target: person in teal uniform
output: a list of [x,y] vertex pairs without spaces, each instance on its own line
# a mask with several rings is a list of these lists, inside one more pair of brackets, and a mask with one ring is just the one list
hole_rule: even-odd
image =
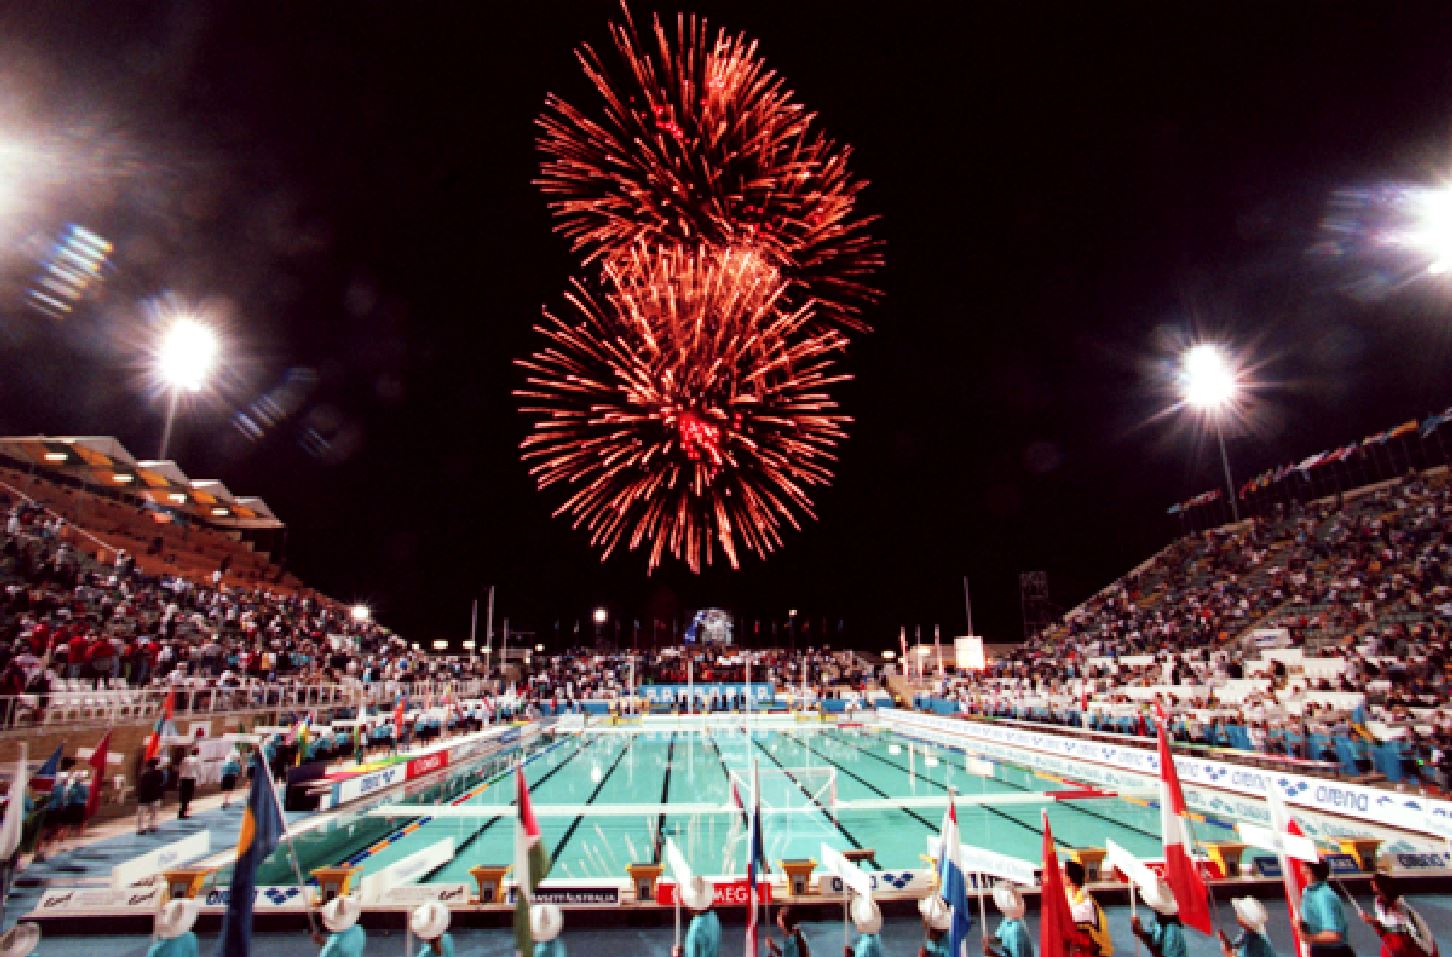
[[557,905],[549,904],[533,905],[530,912],[531,934],[535,942],[533,957],[566,957],[566,949],[560,935],[562,928],[562,912]]
[[673,948],[673,957],[719,957],[721,930],[719,918],[712,909],[714,893],[712,888],[699,876],[695,876],[690,883],[680,891],[681,904],[693,913],[682,945]]
[[919,910],[922,917],[926,939],[918,952],[918,957],[948,957],[948,943],[946,934],[951,924],[951,910],[939,894],[935,891],[919,900]]
[[1299,862],[1307,881],[1299,906],[1299,929],[1305,942],[1310,945],[1310,957],[1354,957],[1354,952],[1347,944],[1348,927],[1343,902],[1328,882],[1331,867],[1325,859],[1312,862]]
[[854,895],[850,907],[850,917],[860,936],[855,947],[849,946],[844,947],[844,957],[886,957],[881,940],[882,917],[880,909],[871,896]]
[[782,940],[780,944],[768,937],[767,943],[768,951],[775,957],[810,957],[810,950],[801,931],[797,914],[791,906],[781,906],[777,912],[777,925],[782,934]]
[[994,888],[993,895],[995,904],[1003,916],[993,938],[985,937],[983,941],[983,951],[986,957],[1035,957],[1035,947],[1024,920],[1025,906],[1021,893],[1014,887],[1005,885]]
[[330,901],[322,908],[322,921],[329,934],[322,946],[319,957],[363,957],[366,941],[366,933],[356,924],[361,912],[361,904],[355,896],[341,896]]
[[154,925],[156,939],[147,952],[146,957],[198,957],[198,943],[196,935],[192,930],[198,914],[199,902],[194,899],[176,899],[168,902],[157,915]]
[[1163,880],[1157,880],[1153,888],[1139,888],[1142,898],[1153,914],[1148,925],[1142,924],[1137,915],[1131,918],[1131,929],[1135,936],[1148,947],[1151,957],[1187,957],[1187,947],[1183,927],[1178,915],[1178,906],[1171,889]]
[[228,755],[221,768],[221,787],[223,798],[221,808],[226,809],[230,807],[231,795],[242,774],[242,765],[237,751],[233,750]]
[[1218,935],[1223,957],[1276,957],[1275,952],[1265,932],[1268,915],[1265,907],[1259,900],[1249,897],[1232,899],[1231,903],[1241,932],[1233,942],[1221,930]]
[[28,922],[18,924],[0,936],[0,957],[33,957],[41,938],[41,932],[37,924]]
[[410,917],[410,929],[419,938],[423,946],[417,957],[454,957],[454,946],[452,938],[447,932],[450,922],[450,912],[445,905],[437,901],[429,901],[415,909]]

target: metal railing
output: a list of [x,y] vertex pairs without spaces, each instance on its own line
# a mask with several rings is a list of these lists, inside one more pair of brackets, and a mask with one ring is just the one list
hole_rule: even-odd
[[411,708],[441,702],[446,694],[463,699],[480,697],[490,684],[482,679],[462,681],[437,681],[334,684],[279,682],[241,687],[196,687],[117,689],[88,689],[63,682],[46,695],[27,694],[0,697],[0,728],[44,728],[67,725],[107,726],[151,720],[162,716],[168,694],[173,694],[174,717],[320,711],[373,707],[389,709],[406,693]]

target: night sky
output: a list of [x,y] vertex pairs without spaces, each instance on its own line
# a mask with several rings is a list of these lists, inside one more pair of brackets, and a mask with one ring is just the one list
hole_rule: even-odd
[[[688,8],[760,39],[762,52],[834,136],[850,144],[888,256],[883,299],[845,361],[857,378],[840,396],[855,423],[815,522],[768,559],[695,577],[676,564],[648,577],[639,553],[600,563],[583,536],[549,515],[559,495],[536,492],[515,449],[526,428],[511,394],[541,304],[557,304],[575,265],[534,187],[533,121],[548,91],[591,102],[572,51],[582,40],[604,45],[613,3],[15,3],[0,5],[0,143],[22,143],[45,161],[0,168],[11,181],[0,219],[0,434],[112,434],[143,458],[155,454],[164,406],[144,377],[147,300],[204,303],[226,330],[228,362],[215,390],[184,408],[172,454],[190,475],[263,497],[290,526],[287,563],[308,582],[340,599],[372,602],[380,619],[414,641],[465,637],[471,599],[498,585],[498,614],[550,641],[601,602],[623,621],[678,617],[701,605],[722,605],[749,621],[783,620],[790,608],[861,648],[890,647],[901,623],[963,634],[962,575],[972,578],[976,630],[995,641],[1019,637],[1018,572],[1045,569],[1054,603],[1066,609],[1152,553],[1176,532],[1165,507],[1219,483],[1218,452],[1191,417],[1157,415],[1171,403],[1156,374],[1183,343],[1209,336],[1249,349],[1261,384],[1247,420],[1227,434],[1236,479],[1445,407],[1452,399],[1452,288],[1329,234],[1338,196],[1452,176],[1452,11],[1442,4],[957,4],[702,2]],[[48,238],[74,221],[117,243],[106,284],[64,321],[41,316],[23,304]],[[246,439],[233,422],[285,383],[282,420]],[[636,16],[682,8],[637,3]]]

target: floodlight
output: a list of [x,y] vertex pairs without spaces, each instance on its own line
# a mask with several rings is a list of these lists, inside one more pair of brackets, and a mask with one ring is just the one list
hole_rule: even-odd
[[356,622],[368,622],[371,618],[371,609],[366,604],[357,604],[352,607],[351,612],[352,619]]
[[1193,346],[1183,356],[1180,374],[1181,393],[1185,402],[1192,407],[1207,411],[1214,411],[1224,408],[1233,401],[1238,387],[1236,374],[1220,347],[1209,343]]
[[593,613],[593,619],[596,625],[602,625],[607,621],[608,613],[604,607],[597,607]]
[[157,355],[157,370],[160,380],[168,387],[175,390],[197,391],[201,388],[208,374],[215,365],[218,349],[218,339],[210,328],[194,319],[182,317],[174,321],[164,334]]

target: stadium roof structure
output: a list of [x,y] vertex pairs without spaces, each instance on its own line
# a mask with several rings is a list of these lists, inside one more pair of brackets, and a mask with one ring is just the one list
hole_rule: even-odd
[[101,436],[24,436],[0,438],[0,454],[52,474],[76,480],[89,487],[108,490],[112,494],[135,500],[144,507],[153,508],[216,527],[235,529],[279,529],[286,527],[260,497],[235,495],[218,479],[190,479],[175,462],[167,460],[136,460],[116,438]]

